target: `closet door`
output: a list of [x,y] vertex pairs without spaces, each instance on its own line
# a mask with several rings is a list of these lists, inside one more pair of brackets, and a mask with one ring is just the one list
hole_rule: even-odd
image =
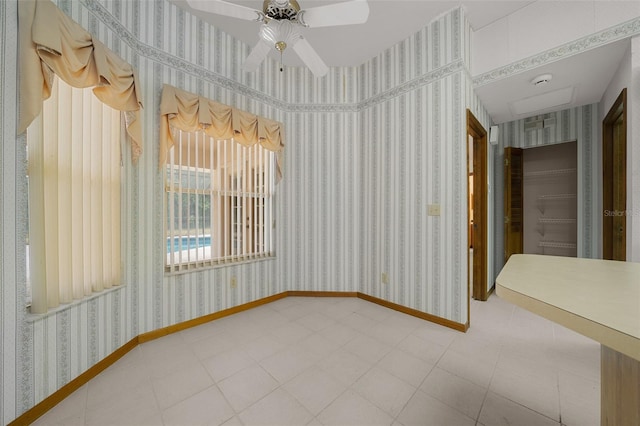
[[510,147],[506,147],[504,154],[504,194],[505,198],[504,203],[504,229],[505,241],[504,246],[505,264],[513,253],[523,253],[523,162],[522,149]]

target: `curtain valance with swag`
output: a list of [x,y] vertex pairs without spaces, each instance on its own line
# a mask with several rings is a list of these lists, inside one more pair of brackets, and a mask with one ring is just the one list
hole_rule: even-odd
[[43,101],[50,98],[54,74],[73,87],[82,88],[94,87],[93,91],[96,97],[109,106],[117,110],[125,112],[127,131],[131,141],[132,156],[134,164],[142,151],[141,128],[138,113],[142,106],[140,93],[134,69],[61,11],[58,7],[49,0],[19,1],[20,115],[18,133],[22,133],[41,112]]
[[161,117],[159,164],[160,168],[166,164],[168,152],[174,145],[173,128],[189,132],[202,130],[208,135],[217,139],[232,139],[244,146],[251,146],[258,143],[265,149],[276,152],[277,156],[277,180],[282,177],[282,156],[284,145],[284,133],[282,123],[257,116],[179,89],[169,85],[164,85],[160,109]]

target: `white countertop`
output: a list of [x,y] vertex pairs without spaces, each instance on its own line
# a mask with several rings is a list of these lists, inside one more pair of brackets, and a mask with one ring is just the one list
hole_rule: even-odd
[[521,255],[512,255],[496,280],[496,292],[498,296],[517,305],[593,339],[602,344],[640,361],[640,263],[636,263],[600,260],[537,255]]

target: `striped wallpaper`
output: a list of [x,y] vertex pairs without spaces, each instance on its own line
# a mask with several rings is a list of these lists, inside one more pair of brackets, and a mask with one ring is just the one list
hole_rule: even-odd
[[[241,64],[251,48],[165,1],[100,0],[56,0],[59,7],[137,69],[143,95],[144,152],[137,166],[132,166],[125,150],[123,201],[123,286],[40,317],[28,315],[25,308],[25,283],[26,191],[24,137],[15,137],[17,105],[4,101],[0,115],[1,148],[0,203],[0,325],[3,331],[0,341],[0,420],[6,424],[139,334],[288,290],[358,291],[461,323],[467,322],[466,265],[466,194],[465,109],[470,108],[487,129],[491,120],[475,94],[469,70],[470,28],[461,9],[455,9],[359,67],[331,68],[327,76],[316,80],[307,69],[290,67],[280,74],[276,61],[268,60],[254,75],[241,72]],[[164,274],[163,181],[157,166],[159,99],[165,83],[286,123],[285,176],[276,191],[276,259],[175,275]],[[0,95],[3,100],[16,98],[17,0],[0,1]],[[441,217],[427,217],[426,206],[437,203],[443,208]],[[381,284],[381,273],[387,273],[390,284]],[[238,288],[230,288],[231,277],[237,278]]]
[[[24,326],[24,309],[19,308],[20,301],[24,301],[24,292],[17,284],[16,277],[23,276],[25,268],[20,265],[20,261],[25,259],[23,239],[26,228],[24,220],[20,219],[24,214],[24,197],[18,187],[15,176],[24,172],[25,151],[19,148],[24,146],[24,139],[16,141],[17,107],[15,103],[2,101],[0,108],[0,266],[0,420],[4,425],[21,413],[18,402],[19,382],[23,380],[20,368],[19,350],[21,343]],[[17,2],[0,2],[0,99],[16,99],[17,61]]]

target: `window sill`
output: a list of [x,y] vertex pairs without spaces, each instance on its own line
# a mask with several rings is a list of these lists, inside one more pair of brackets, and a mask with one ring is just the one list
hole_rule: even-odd
[[272,261],[276,259],[275,254],[265,256],[241,261],[231,261],[202,265],[201,262],[182,265],[180,269],[171,271],[169,267],[165,266],[165,276],[173,276],[196,272],[200,272],[213,269],[241,266],[258,262]]
[[[53,316],[70,309],[89,302],[94,299],[104,296],[109,293],[115,292],[124,289],[126,285],[120,285],[94,293],[82,299],[76,300],[66,304],[61,305],[55,308],[49,309],[46,313],[34,314],[27,312],[25,319],[27,323],[33,323],[39,321],[48,317]],[[27,308],[29,311],[30,307]]]

